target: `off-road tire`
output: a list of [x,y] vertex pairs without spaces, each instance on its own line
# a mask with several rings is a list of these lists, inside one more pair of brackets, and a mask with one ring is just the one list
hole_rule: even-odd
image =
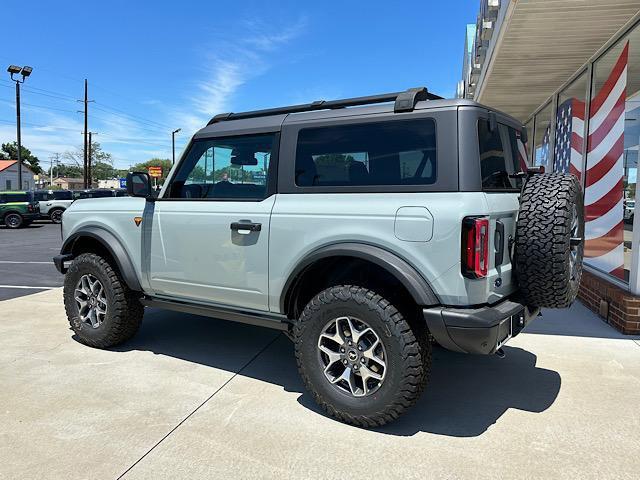
[[[293,338],[298,369],[306,387],[320,407],[329,415],[345,423],[366,428],[381,426],[396,419],[416,402],[427,384],[431,365],[431,346],[425,334],[416,334],[396,307],[380,295],[371,290],[357,286],[342,285],[328,288],[317,295],[309,302],[293,327]],[[323,327],[335,317],[352,316],[366,321],[376,332],[384,346],[386,352],[387,370],[385,378],[378,390],[368,396],[354,398],[337,390],[324,375],[318,352],[318,339]]]
[[50,220],[54,223],[59,225],[62,221],[62,214],[64,213],[64,209],[60,208],[57,208],[52,210],[49,214]]
[[[80,342],[89,346],[103,349],[115,346],[128,340],[134,336],[139,329],[144,312],[144,308],[135,292],[131,291],[106,259],[94,253],[85,253],[76,257],[72,262],[65,276],[64,287],[64,301],[66,313],[71,327]],[[101,282],[105,290],[107,301],[107,313],[101,325],[95,328],[81,321],[77,304],[74,298],[74,292],[80,278],[86,274],[91,274]]]
[[[551,308],[564,308],[570,306],[576,297],[581,277],[584,246],[584,215],[582,191],[576,176],[559,173],[534,175],[529,178],[522,192],[516,230],[514,257],[518,283],[527,303],[533,306]],[[572,231],[576,218],[578,231],[575,239],[580,241],[579,245],[571,245]],[[576,266],[572,273],[570,258],[572,250],[576,258]]]
[[5,215],[4,219],[4,223],[7,228],[13,229],[17,229],[22,227],[24,223],[24,218],[18,213],[14,212],[10,212]]

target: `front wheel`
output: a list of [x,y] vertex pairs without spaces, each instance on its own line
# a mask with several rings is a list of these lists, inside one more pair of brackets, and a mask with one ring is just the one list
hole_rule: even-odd
[[417,401],[427,382],[431,356],[431,345],[412,329],[402,314],[389,301],[372,291],[359,286],[334,286],[323,291],[311,300],[296,323],[293,332],[298,368],[304,382],[318,404],[331,416],[343,422],[362,427],[374,427],[383,425],[397,418]]
[[16,213],[10,213],[5,216],[4,221],[6,227],[12,229],[16,229],[22,226],[24,222],[23,218],[20,214]]
[[132,337],[137,333],[145,310],[133,291],[129,289],[106,259],[94,253],[84,253],[75,258],[71,264],[64,280],[64,303],[68,319],[72,329],[81,343],[95,348],[108,348],[124,342]]

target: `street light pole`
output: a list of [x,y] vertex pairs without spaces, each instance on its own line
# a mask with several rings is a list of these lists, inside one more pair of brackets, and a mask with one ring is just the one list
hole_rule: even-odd
[[22,190],[23,183],[22,182],[22,166],[21,143],[21,124],[20,101],[20,82],[16,80],[16,114],[17,136],[17,144],[18,176],[18,190]]
[[175,164],[175,134],[181,131],[181,128],[178,128],[172,132],[172,165]]
[[[10,74],[11,79],[16,83],[16,115],[17,137],[18,184],[18,190],[23,190],[22,175],[21,132],[20,94],[20,84],[24,82],[26,78],[32,73],[32,67],[27,66],[21,67],[14,65],[10,65],[7,70]],[[22,80],[14,78],[14,74],[22,74]]]

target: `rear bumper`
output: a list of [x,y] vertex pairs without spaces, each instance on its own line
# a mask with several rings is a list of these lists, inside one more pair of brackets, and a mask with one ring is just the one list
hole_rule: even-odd
[[493,353],[511,338],[517,335],[539,312],[539,308],[532,308],[516,301],[505,300],[497,304],[469,309],[446,307],[430,307],[423,310],[424,317],[430,332],[440,345],[450,350],[467,353],[486,354]]
[[64,263],[73,259],[73,255],[71,254],[62,254],[53,257],[53,261],[56,268],[60,273],[65,274],[67,270]]

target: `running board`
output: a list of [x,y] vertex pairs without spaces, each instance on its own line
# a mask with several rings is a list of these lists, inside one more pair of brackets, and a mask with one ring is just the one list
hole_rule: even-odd
[[273,314],[266,312],[251,312],[221,307],[217,307],[163,299],[145,296],[139,300],[146,307],[150,307],[163,309],[226,320],[284,331],[288,330],[290,323],[286,316],[278,314]]

